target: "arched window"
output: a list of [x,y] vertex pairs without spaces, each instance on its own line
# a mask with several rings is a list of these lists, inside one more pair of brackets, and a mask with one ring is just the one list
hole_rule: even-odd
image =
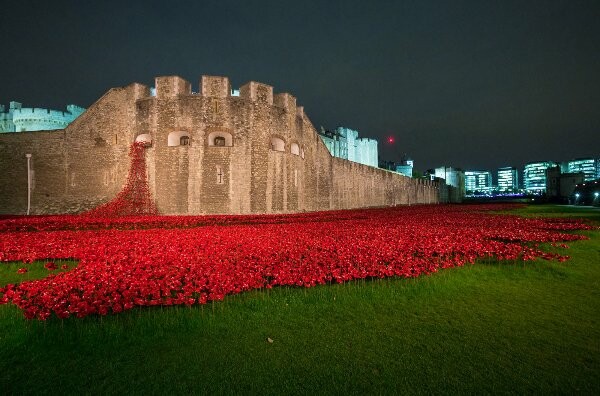
[[182,131],[175,131],[168,134],[168,146],[172,147],[176,146],[185,145],[189,145],[190,139],[189,141],[189,136],[188,132]]
[[233,141],[232,136],[229,132],[219,131],[217,132],[211,132],[208,136],[208,145],[211,146],[225,147],[229,147],[233,146]]
[[272,137],[271,140],[271,149],[274,151],[281,151],[281,152],[285,151],[285,144],[284,140],[278,137]]
[[292,154],[296,155],[300,155],[300,149],[298,144],[296,143],[292,143],[291,146],[290,150]]

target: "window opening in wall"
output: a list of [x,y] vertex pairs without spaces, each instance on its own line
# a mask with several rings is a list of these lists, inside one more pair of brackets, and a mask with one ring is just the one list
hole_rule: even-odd
[[189,137],[187,136],[181,136],[180,139],[180,145],[185,146],[189,145],[190,141]]
[[272,137],[271,140],[271,149],[274,151],[285,151],[285,143],[283,140],[283,139],[276,137]]
[[225,137],[219,136],[218,136],[214,138],[214,145],[216,146],[220,146],[224,147],[226,143]]
[[[184,131],[175,131],[168,134],[167,145],[170,147],[178,146],[183,145],[189,145],[189,137],[188,132]],[[182,138],[187,138],[187,144],[184,144],[185,139]]]
[[216,172],[217,178],[217,184],[223,184],[224,182],[224,174],[221,166],[216,166],[217,174]]
[[292,154],[296,155],[300,155],[300,151],[299,146],[297,143],[292,143],[291,146],[290,150]]
[[[141,134],[136,137],[135,142],[143,142],[144,144],[144,146],[148,147],[152,145],[152,140],[151,135],[146,133],[147,134]],[[117,135],[115,135],[115,144],[117,140]]]
[[232,136],[229,132],[219,131],[217,132],[211,132],[208,136],[208,145],[210,146],[229,147],[233,146],[233,141]]

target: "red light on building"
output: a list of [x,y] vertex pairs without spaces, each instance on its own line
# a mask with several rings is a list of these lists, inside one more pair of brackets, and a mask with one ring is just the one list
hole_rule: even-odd
[[387,138],[389,144],[393,144],[394,142],[394,138],[390,136],[389,138],[388,136],[388,140]]

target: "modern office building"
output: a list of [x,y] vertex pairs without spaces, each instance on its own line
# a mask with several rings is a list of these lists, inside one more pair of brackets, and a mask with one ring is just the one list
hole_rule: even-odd
[[519,183],[518,172],[517,168],[513,167],[504,167],[497,170],[497,183],[498,191],[502,193],[509,193],[518,191],[519,187]]
[[588,158],[582,158],[578,159],[571,160],[567,162],[567,171],[562,173],[574,173],[583,172],[585,176],[585,181],[594,180],[600,178],[600,164],[598,159]]
[[534,194],[542,194],[546,193],[546,168],[557,166],[557,164],[551,161],[543,161],[541,162],[532,162],[525,165],[523,173],[523,177],[524,187],[527,193]]
[[490,171],[465,171],[465,189],[467,195],[474,194],[486,194],[492,192],[492,175]]

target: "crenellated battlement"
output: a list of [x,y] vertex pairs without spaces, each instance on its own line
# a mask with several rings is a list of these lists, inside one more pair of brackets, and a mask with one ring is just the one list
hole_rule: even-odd
[[[155,89],[136,83],[110,89],[90,106],[77,120],[66,126],[83,108],[71,104],[61,111],[42,108],[23,108],[19,102],[11,102],[0,114],[0,128],[10,133],[0,133],[0,213],[22,213],[29,208],[35,214],[85,211],[116,196],[125,182],[130,162],[126,148],[134,141],[144,141],[149,190],[162,214],[218,214],[289,213],[406,204],[440,202],[440,193],[436,186],[377,168],[377,141],[358,137],[358,131],[339,127],[335,135],[320,138],[309,117],[293,95],[285,92],[275,94],[272,86],[251,80],[233,92],[229,78],[220,76],[201,76],[197,88],[179,76],[162,76],[155,79]],[[20,181],[27,180],[28,171],[32,176],[34,188]],[[326,138],[333,141],[337,155],[332,155]],[[29,130],[42,132],[23,133]]]
[[241,98],[255,102],[261,102],[265,103],[269,105],[273,105],[273,87],[266,84],[264,84],[257,82],[251,81],[240,87],[240,96]]
[[72,113],[68,111],[64,111],[54,110],[43,108],[22,108],[13,111],[13,120],[17,120],[25,118],[40,118],[61,120],[65,120],[73,117]]
[[[67,106],[67,111],[62,111],[43,108],[23,108],[19,102],[11,102],[10,107],[8,112],[0,112],[0,120],[4,122],[0,126],[0,132],[15,132],[49,130],[63,129],[85,111],[85,108],[71,104]],[[1,110],[5,110],[4,105]]]
[[231,96],[231,86],[228,78],[220,76],[210,76],[202,75],[200,82],[200,94],[203,96],[208,97],[225,98]]
[[191,95],[191,84],[184,79],[178,76],[162,76],[155,78],[156,97],[159,99],[175,97],[179,95]]
[[376,139],[369,138],[363,137],[364,138],[359,138],[356,140],[363,142],[361,143],[369,144],[373,144],[377,145],[377,143],[378,143]]
[[71,104],[67,105],[67,111],[73,115],[77,116],[83,113],[86,109],[80,106],[74,105],[75,104]]
[[296,112],[296,98],[288,93],[280,93],[273,96],[273,101],[275,106],[285,109],[286,112]]
[[262,103],[281,108],[290,113],[294,113],[301,118],[304,114],[303,108],[297,106],[297,98],[288,93],[282,93],[274,94],[272,86],[263,83],[252,81],[248,82],[240,87],[239,90],[232,90],[231,84],[228,77],[220,76],[216,76],[202,75],[200,79],[198,93],[192,91],[190,82],[178,76],[161,76],[155,78],[155,87],[149,89],[149,95],[158,99],[173,98],[182,95],[196,95],[204,97],[223,98],[235,97],[249,101]]

